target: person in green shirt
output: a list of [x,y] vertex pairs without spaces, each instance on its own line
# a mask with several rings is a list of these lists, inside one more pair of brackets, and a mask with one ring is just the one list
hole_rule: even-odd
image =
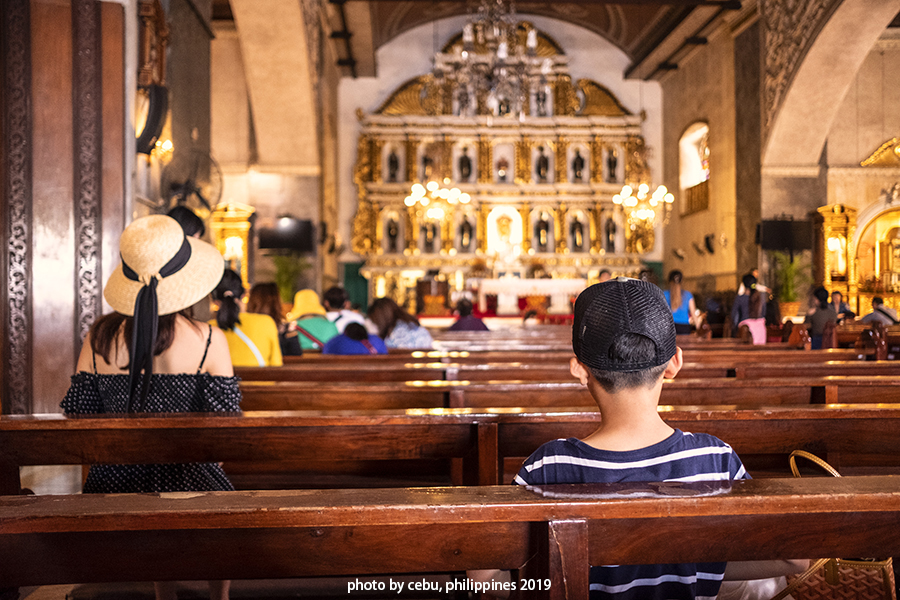
[[311,289],[299,290],[295,295],[293,308],[286,317],[288,321],[294,321],[297,328],[299,341],[304,352],[308,350],[321,350],[328,341],[339,334],[336,326],[327,319],[325,309],[320,302],[317,293]]

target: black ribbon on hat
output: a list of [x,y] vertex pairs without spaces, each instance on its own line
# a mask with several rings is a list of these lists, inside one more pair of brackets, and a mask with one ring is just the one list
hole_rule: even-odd
[[140,402],[139,406],[143,407],[149,392],[153,363],[153,355],[158,329],[158,308],[157,287],[160,279],[176,273],[186,265],[191,256],[191,246],[186,236],[182,245],[174,257],[162,267],[157,274],[141,277],[122,260],[123,274],[127,279],[145,284],[137,293],[134,308],[134,318],[130,354],[129,377],[129,393],[126,405],[126,412],[131,412],[132,401],[136,391],[140,386]]

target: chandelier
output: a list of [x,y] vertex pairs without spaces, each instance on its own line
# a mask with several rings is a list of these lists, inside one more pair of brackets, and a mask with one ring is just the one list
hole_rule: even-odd
[[[455,187],[451,188],[442,187],[437,181],[430,181],[424,186],[420,183],[416,183],[411,186],[411,193],[405,198],[404,203],[407,207],[421,206],[425,217],[432,221],[442,221],[453,206],[468,204],[471,199],[470,195]],[[444,184],[450,184],[450,179],[444,178]]]
[[645,228],[653,228],[659,223],[668,224],[673,203],[674,197],[663,184],[658,186],[651,195],[649,184],[641,183],[635,191],[631,185],[625,184],[620,193],[613,196],[613,203],[623,209],[629,226],[632,231]]
[[481,0],[478,8],[463,29],[461,45],[457,44],[449,52],[435,54],[434,79],[438,88],[451,90],[454,113],[459,116],[478,114],[483,110],[495,116],[523,116],[528,112],[531,93],[535,91],[535,116],[549,116],[548,101],[548,79],[553,71],[554,63],[551,58],[540,58],[537,53],[538,42],[537,31],[530,24],[517,22],[514,4],[511,0]]

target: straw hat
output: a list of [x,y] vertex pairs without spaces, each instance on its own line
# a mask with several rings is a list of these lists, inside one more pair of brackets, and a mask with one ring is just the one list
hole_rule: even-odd
[[295,320],[305,315],[312,314],[326,316],[326,311],[320,302],[317,294],[314,290],[308,289],[298,291],[295,295],[293,307],[286,317],[287,321]]
[[[123,261],[114,271],[107,282],[104,292],[105,299],[115,311],[133,317],[138,293],[155,276],[157,280],[158,315],[164,315],[174,313],[193,305],[210,293],[220,281],[224,270],[224,262],[222,256],[212,245],[192,237],[186,237],[177,221],[165,215],[152,215],[134,220],[123,232],[120,239],[120,254]],[[182,248],[185,243],[189,244],[190,250],[189,257],[181,267],[177,268],[187,254]],[[125,271],[131,272],[137,280],[130,279]],[[173,269],[178,269],[168,275],[162,274]]]

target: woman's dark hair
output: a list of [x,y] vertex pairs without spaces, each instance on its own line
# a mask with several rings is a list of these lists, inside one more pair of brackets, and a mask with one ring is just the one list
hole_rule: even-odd
[[419,322],[416,318],[405,311],[394,301],[389,298],[380,298],[373,302],[368,311],[368,317],[378,328],[378,335],[384,339],[388,337],[395,327],[398,321],[404,321],[418,326]]
[[763,311],[765,303],[764,300],[764,294],[760,291],[751,291],[749,303],[749,316],[754,319],[763,317]]
[[276,284],[272,282],[254,284],[250,290],[247,305],[247,312],[268,315],[279,325],[283,322],[284,317],[280,295]]
[[670,295],[670,305],[673,312],[677,311],[680,307],[682,303],[682,286],[681,286],[683,275],[681,271],[677,270],[673,270],[669,274],[668,278]]
[[191,210],[183,206],[175,206],[166,215],[176,220],[182,228],[187,237],[195,236],[202,237],[205,233],[205,225],[202,219]]
[[[128,341],[132,338],[134,318],[114,312],[99,318],[92,326],[90,330],[91,350],[96,355],[100,355],[107,364],[116,364],[118,357],[118,348],[117,339],[121,331],[125,342],[124,346],[127,353],[129,346]],[[177,313],[159,316],[156,342],[152,353],[156,357],[169,348],[174,341],[175,333],[175,324],[179,315],[184,317],[196,328],[197,324],[192,317],[192,309],[188,307]],[[115,347],[117,355],[110,361],[110,354]],[[123,368],[128,368],[130,364],[130,355],[128,362]]]
[[473,310],[473,306],[472,302],[465,298],[463,298],[457,302],[456,309],[459,317],[463,317],[472,315]]
[[331,309],[337,311],[343,309],[345,304],[349,298],[348,294],[345,289],[339,286],[333,286],[326,291],[323,295],[323,300],[326,309]]
[[368,333],[366,329],[362,324],[355,322],[350,322],[346,327],[344,331],[344,335],[354,341],[362,341],[368,339]]
[[819,287],[812,293],[818,302],[819,307],[824,307],[828,304],[829,296],[828,291],[823,287]]
[[217,325],[224,330],[232,330],[240,321],[240,308],[239,301],[245,291],[240,276],[231,269],[225,269],[222,278],[217,286],[213,291],[213,298],[221,303],[216,316]]

